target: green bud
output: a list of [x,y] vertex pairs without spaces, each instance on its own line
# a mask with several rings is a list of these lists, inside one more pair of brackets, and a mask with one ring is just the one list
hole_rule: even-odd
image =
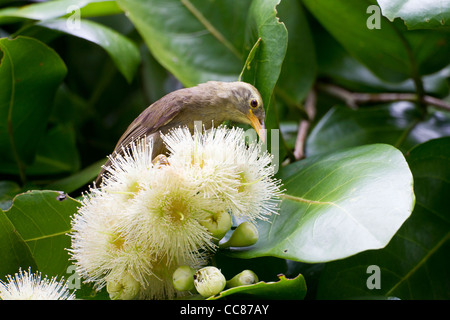
[[249,222],[243,222],[236,228],[230,237],[228,241],[227,241],[219,246],[222,248],[237,247],[241,247],[250,246],[256,243],[258,239],[258,231],[255,225]]
[[250,285],[258,282],[259,280],[257,276],[253,271],[249,270],[245,270],[240,273],[234,276],[231,280],[227,281],[227,287],[236,287],[246,285]]
[[208,229],[208,230],[217,241],[223,238],[230,229],[232,225],[232,221],[231,217],[229,213],[225,211],[222,211],[218,213],[211,213],[211,215],[204,219],[199,221],[201,225]]
[[118,281],[107,281],[107,291],[109,294],[111,300],[131,300],[135,298],[138,294],[140,290],[140,283],[134,279],[134,277],[130,274],[128,274]]
[[174,286],[176,290],[181,291],[187,291],[194,290],[195,286],[194,285],[194,279],[193,277],[196,271],[196,270],[186,265],[185,266],[181,266],[177,268],[173,274],[172,280]]
[[197,271],[194,275],[194,284],[196,289],[198,293],[204,297],[209,297],[215,295],[219,293],[224,289],[226,284],[226,280],[224,276],[218,268],[212,266],[208,266],[201,269]]

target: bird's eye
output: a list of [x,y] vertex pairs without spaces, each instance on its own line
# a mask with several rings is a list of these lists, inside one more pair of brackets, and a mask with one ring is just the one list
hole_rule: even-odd
[[254,99],[250,101],[250,107],[251,107],[255,109],[258,107],[258,101],[255,99]]

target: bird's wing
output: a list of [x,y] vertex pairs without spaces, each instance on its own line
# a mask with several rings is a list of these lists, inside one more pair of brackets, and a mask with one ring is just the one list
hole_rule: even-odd
[[183,105],[183,101],[172,99],[170,97],[164,97],[151,105],[140,114],[130,125],[118,141],[114,151],[118,152],[122,147],[127,145],[136,139],[145,136],[149,136],[159,130],[163,126],[170,122],[174,117],[180,113]]
[[[148,137],[157,132],[160,128],[168,123],[179,114],[182,109],[184,104],[183,99],[177,99],[169,94],[152,104],[139,115],[130,125],[118,141],[112,154],[114,155],[122,153],[122,147],[125,147],[134,140],[146,136]],[[105,171],[106,167],[110,166],[111,161],[108,159],[103,167],[97,177],[96,183],[100,184],[102,175]]]

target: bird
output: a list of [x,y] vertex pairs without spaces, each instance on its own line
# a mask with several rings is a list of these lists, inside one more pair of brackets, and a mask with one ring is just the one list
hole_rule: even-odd
[[[239,123],[251,125],[256,131],[261,140],[265,143],[265,112],[262,98],[257,88],[250,84],[242,81],[229,82],[215,81],[209,81],[192,87],[183,88],[169,93],[146,108],[128,127],[116,144],[112,156],[122,153],[124,148],[136,139],[145,137],[153,139],[153,149],[152,160],[160,155],[164,155],[167,151],[161,138],[161,134],[166,134],[170,129],[178,127],[188,127],[192,134],[196,121],[200,121],[206,130],[210,128],[215,124],[220,124],[227,120]],[[96,185],[100,184],[104,173],[111,164],[109,158],[97,176]]]

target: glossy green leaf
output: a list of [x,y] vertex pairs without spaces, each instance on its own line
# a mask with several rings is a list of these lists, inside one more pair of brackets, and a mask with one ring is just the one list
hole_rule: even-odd
[[244,63],[243,52],[245,21],[250,4],[250,0],[234,1],[207,2],[200,0],[155,0],[149,1],[139,0],[119,1],[119,4],[141,35],[152,53],[158,61],[186,86],[191,86],[211,80],[236,81]]
[[0,10],[0,24],[15,22],[19,21],[22,19],[41,20],[45,20],[57,18],[68,15],[69,17],[74,14],[85,17],[111,14],[115,14],[121,12],[114,1],[96,0],[54,0],[17,7],[9,7]]
[[17,196],[14,200],[13,205],[6,213],[7,216],[30,249],[38,267],[41,272],[49,276],[57,275],[62,276],[66,274],[69,264],[69,255],[67,250],[71,244],[70,238],[67,234],[71,229],[71,217],[77,210],[79,202],[62,193],[55,191],[31,191]]
[[424,121],[412,102],[397,102],[388,104],[372,105],[354,110],[344,106],[335,106],[321,118],[308,137],[306,148],[306,152],[308,156],[331,152],[339,149],[374,143],[384,143],[391,144],[405,152],[415,145],[442,136],[450,135],[449,117],[439,112],[430,113]]
[[3,54],[0,64],[0,113],[0,148],[2,152],[2,162],[9,163],[15,163],[19,168],[32,163],[40,140],[45,132],[52,105],[53,97],[60,83],[65,76],[67,71],[63,62],[56,52],[41,42],[27,37],[19,37],[13,40],[5,38],[0,39],[0,50]]
[[[70,128],[59,125],[48,130],[42,138],[37,147],[37,150],[34,162],[24,170],[27,176],[45,175],[50,174],[69,173],[78,170],[80,165],[80,161],[75,139],[75,133],[72,128]],[[17,166],[14,164],[4,164],[2,168],[3,173],[18,174]]]
[[[253,0],[249,10],[245,31],[245,42],[246,56],[250,50],[260,39],[260,43],[254,57],[249,65],[244,71],[242,79],[247,82],[252,83],[260,92],[264,102],[266,110],[270,109],[270,104],[273,91],[279,77],[283,63],[286,54],[288,37],[286,28],[284,23],[280,22],[277,16],[277,6],[281,0],[272,0],[268,1],[262,0]],[[266,126],[270,129],[272,127]]]
[[414,206],[413,182],[411,173],[401,152],[389,145],[376,144],[342,150],[334,153],[309,158],[292,164],[280,170],[279,175],[283,182],[286,190],[278,215],[273,215],[269,222],[257,222],[260,237],[256,245],[240,250],[232,251],[233,255],[243,258],[270,256],[305,262],[324,262],[344,258],[366,250],[382,248],[387,244],[410,214]]
[[[138,48],[133,42],[118,32],[103,25],[90,20],[84,19],[92,16],[100,16],[120,13],[122,12],[115,1],[91,0],[61,0],[34,4],[16,8],[7,8],[0,11],[0,23],[14,21],[17,19],[24,19],[39,20],[35,25],[66,33],[89,41],[97,44],[107,51],[120,71],[130,83],[140,62],[140,57]],[[34,25],[27,25],[24,29],[19,31],[18,34],[28,34]]]
[[105,164],[107,158],[105,158],[88,166],[77,172],[72,175],[53,182],[45,187],[48,189],[62,191],[68,193],[74,192],[76,190],[88,184],[91,184],[95,180],[101,169],[101,166]]
[[37,151],[35,163],[26,170],[27,174],[32,175],[62,173],[69,173],[77,171],[80,166],[80,159],[77,148],[74,129],[68,126],[59,125],[50,129],[40,143],[38,153]]
[[[360,92],[416,92],[414,81],[411,79],[396,83],[389,82],[379,78],[368,68],[343,49],[341,45],[323,30],[319,32],[315,32],[316,50],[319,69],[319,77],[328,79],[334,84],[341,86],[351,91]],[[449,94],[449,89],[447,79],[450,69],[444,69],[432,74],[422,77],[424,89],[429,95],[444,97]]]
[[404,0],[377,0],[382,12],[382,14],[392,21],[398,17],[405,21],[406,26],[410,29],[432,29],[450,26],[450,2],[446,1],[424,0],[410,0],[405,2]]
[[[400,229],[387,247],[381,250],[365,252],[351,258],[327,264],[321,276],[318,294],[318,298],[331,299],[342,299],[373,296],[397,297],[401,299],[450,299],[450,275],[448,265],[448,258],[450,254],[450,217],[449,212],[450,200],[448,196],[450,192],[450,138],[446,137],[432,140],[413,148],[406,157],[414,178],[414,188],[417,199],[415,208],[411,216]],[[373,265],[379,267],[380,288],[368,289],[366,282],[373,273],[367,271],[368,267]]]
[[140,62],[140,54],[137,45],[132,41],[123,35],[114,30],[96,22],[84,19],[80,19],[77,23],[72,24],[66,19],[62,19],[47,20],[37,23],[37,25],[51,29],[56,30],[78,37],[94,43],[105,49],[112,59],[119,70],[129,82],[131,82]]
[[5,210],[10,209],[8,208],[12,205],[12,201],[15,195],[21,191],[21,188],[16,182],[4,180],[0,182],[0,209]]
[[394,23],[398,28],[408,43],[410,54],[413,58],[410,58],[412,66],[417,69],[417,71],[413,69],[413,73],[411,75],[414,79],[416,71],[418,75],[428,75],[437,72],[449,65],[450,39],[450,33],[446,30],[407,30],[403,24],[398,23]]
[[223,291],[219,295],[207,299],[210,300],[216,300],[227,297],[231,299],[235,298],[242,299],[259,299],[282,300],[288,299],[289,300],[301,300],[305,297],[307,288],[306,287],[306,283],[304,278],[301,274],[292,279],[288,279],[283,275],[279,275],[279,281],[275,282],[265,282],[261,281],[255,284],[231,288]]
[[36,270],[36,263],[26,243],[2,210],[0,208],[0,280],[5,280],[5,276],[9,274],[13,274],[19,271],[19,267],[26,270],[30,267],[34,270]]
[[[368,6],[374,5],[374,1],[366,0],[305,0],[304,4],[308,9],[337,41],[353,56],[365,65],[375,74],[382,79],[392,82],[397,82],[412,78],[418,79],[420,75],[432,73],[448,64],[449,34],[444,32],[407,31],[402,23],[392,23],[382,15],[372,12]],[[368,27],[375,18],[379,21],[379,28]]]
[[305,0],[304,3],[308,9],[320,22],[335,39],[350,53],[367,66],[378,76],[387,80],[396,81],[404,80],[410,77],[411,73],[411,65],[408,59],[408,50],[403,44],[398,32],[391,26],[387,19],[380,19],[380,29],[372,29],[367,28],[367,20],[369,16],[366,12],[369,5],[371,5],[370,1],[352,0]]
[[265,1],[256,0],[208,2],[196,0],[145,1],[139,0],[119,1],[119,3],[138,30],[152,53],[158,61],[186,86],[191,86],[211,80],[230,81],[237,81],[248,55],[259,38],[261,42],[248,69],[244,70],[244,75],[242,80],[254,84],[260,91],[267,109],[270,104],[270,100],[274,86],[278,79],[286,50],[287,40],[287,34],[284,24],[280,23],[276,15],[276,6],[279,0]]
[[285,24],[288,31],[288,45],[279,80],[277,84],[277,93],[282,92],[283,97],[287,97],[294,104],[300,104],[306,96],[313,85],[316,78],[317,69],[316,54],[313,40],[311,30],[308,23],[305,10],[299,1],[281,1],[277,8],[280,20]]

